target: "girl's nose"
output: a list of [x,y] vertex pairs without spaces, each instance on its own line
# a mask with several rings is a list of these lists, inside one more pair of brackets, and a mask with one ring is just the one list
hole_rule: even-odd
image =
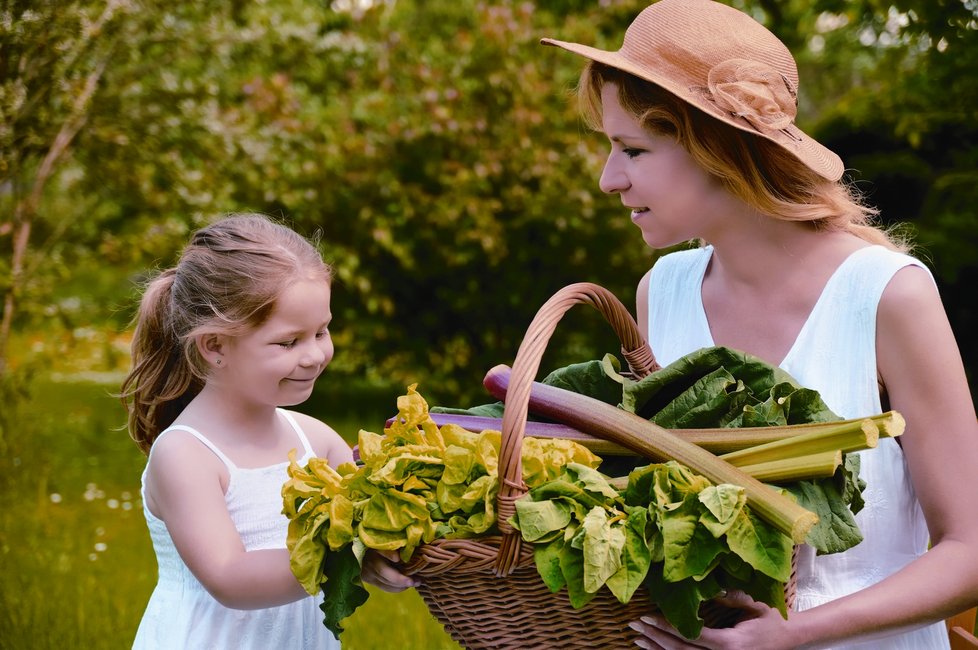
[[326,348],[320,341],[314,340],[306,346],[300,362],[306,366],[314,366],[323,364],[326,360],[328,356]]
[[629,183],[626,176],[617,163],[614,151],[609,156],[606,161],[599,180],[599,186],[602,191],[609,194],[619,193],[629,188]]

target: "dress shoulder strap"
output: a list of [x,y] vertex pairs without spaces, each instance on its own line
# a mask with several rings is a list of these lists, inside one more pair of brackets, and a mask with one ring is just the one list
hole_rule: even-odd
[[202,434],[194,428],[184,425],[171,425],[160,434],[156,439],[157,442],[164,435],[170,431],[177,430],[184,431],[191,434],[207,447],[227,466],[229,470],[237,470],[236,466],[221,450]]
[[279,409],[279,412],[283,415],[293,428],[301,442],[307,456],[310,457],[316,456],[309,442],[307,437],[302,429],[291,413],[283,409]]
[[644,333],[656,358],[661,365],[668,365],[681,356],[699,348],[712,345],[712,338],[702,305],[702,284],[704,275],[712,255],[712,246],[683,250],[667,254],[657,260],[651,270],[648,291],[648,331]]

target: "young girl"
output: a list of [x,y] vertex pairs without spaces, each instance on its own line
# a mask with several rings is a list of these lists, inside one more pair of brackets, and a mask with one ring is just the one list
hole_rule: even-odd
[[121,389],[129,410],[129,429],[134,440],[149,457],[143,476],[144,511],[157,557],[160,576],[136,635],[134,648],[199,649],[339,648],[323,624],[318,599],[309,596],[292,575],[286,548],[287,520],[282,513],[281,487],[287,479],[288,452],[296,448],[299,458],[324,457],[334,466],[352,460],[352,450],[332,428],[313,418],[280,408],[304,402],[334,354],[330,333],[330,270],[312,244],[289,229],[257,214],[228,217],[195,233],[176,266],[163,272],[149,285],[141,301],[132,349],[133,366]]
[[589,58],[579,86],[585,115],[610,140],[610,151],[599,183],[602,191],[618,194],[649,247],[660,248],[700,239],[702,247],[663,256],[642,279],[637,291],[638,321],[661,365],[704,346],[721,345],[746,351],[784,368],[803,385],[817,390],[838,416],[858,417],[894,408],[906,418],[906,434],[861,454],[866,506],[857,517],[865,541],[843,554],[818,556],[804,546],[798,567],[796,610],[787,618],[741,594],[728,594],[727,603],[745,609],[751,617],[731,629],[707,629],[694,641],[686,641],[661,617],[652,615],[635,624],[643,648],[740,648],[751,649],[848,647],[917,650],[949,647],[942,619],[978,603],[978,523],[972,503],[978,492],[978,426],[960,355],[932,277],[920,262],[904,253],[905,246],[870,225],[874,211],[862,205],[842,180],[842,160],[794,126],[798,80],[794,58],[776,37],[744,13],[710,0],[663,0],[645,9],[627,30],[617,53],[544,38],[544,42]]

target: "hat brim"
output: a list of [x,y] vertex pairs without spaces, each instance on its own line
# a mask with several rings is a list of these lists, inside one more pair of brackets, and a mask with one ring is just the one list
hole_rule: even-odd
[[684,87],[652,69],[636,64],[618,52],[603,50],[590,46],[543,37],[540,43],[563,49],[653,83],[705,113],[738,129],[772,141],[788,151],[816,173],[830,181],[838,181],[844,173],[844,165],[840,157],[792,124],[788,128],[773,132],[763,132],[754,127],[748,120],[722,110],[693,89]]

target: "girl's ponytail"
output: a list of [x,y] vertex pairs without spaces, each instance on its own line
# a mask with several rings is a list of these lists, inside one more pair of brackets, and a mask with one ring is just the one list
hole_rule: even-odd
[[132,366],[122,385],[121,397],[129,412],[128,423],[130,435],[145,454],[159,433],[170,425],[187,404],[201,389],[203,383],[189,363],[182,343],[175,330],[172,309],[172,289],[176,276],[176,269],[167,269],[150,282],[140,303],[131,350]]

